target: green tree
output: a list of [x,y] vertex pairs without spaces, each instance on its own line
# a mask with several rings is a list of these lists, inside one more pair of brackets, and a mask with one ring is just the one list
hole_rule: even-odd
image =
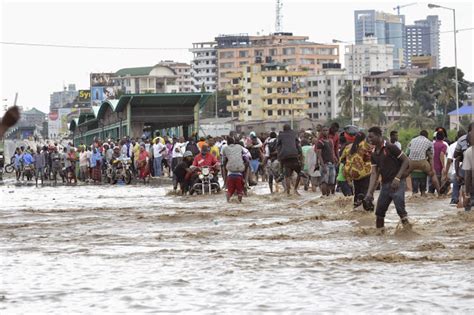
[[365,103],[363,108],[363,112],[364,116],[363,123],[365,126],[370,127],[375,125],[382,126],[386,124],[387,122],[387,118],[383,110],[384,109],[381,109],[379,105],[375,106],[374,106],[369,103]]
[[[430,73],[424,77],[417,79],[414,86],[412,93],[413,100],[417,102],[422,106],[423,110],[433,110],[436,97],[440,92],[440,81],[440,77],[446,76],[447,78],[441,80],[441,81],[448,82],[450,81],[454,83],[455,75],[455,67],[446,67],[434,72]],[[463,79],[464,73],[458,68],[458,78],[459,82],[458,89],[459,99],[464,101],[468,85],[468,82]],[[451,109],[448,105],[448,112],[456,107],[454,102]]]
[[401,87],[397,85],[397,86],[389,88],[387,91],[387,105],[389,106],[389,110],[392,111],[396,111],[400,113],[401,114],[404,112],[408,102],[410,99],[410,95]]
[[[341,106],[341,116],[347,117],[351,117],[352,115],[352,83],[347,81],[346,82],[342,89],[338,92],[337,96],[339,101],[339,103]],[[354,105],[356,108],[355,110],[360,107],[360,98],[358,95],[358,93],[354,93],[355,97],[354,98]]]
[[448,119],[447,112],[455,108],[455,84],[450,78],[449,73],[444,73],[440,74],[435,80],[435,83],[437,87],[438,92],[437,97],[438,103],[443,109],[443,127],[447,128],[446,127],[448,123]]
[[[232,115],[227,110],[227,106],[230,106],[230,101],[227,100],[226,96],[230,93],[224,90],[219,90],[217,93],[217,105],[218,117],[229,117]],[[205,105],[203,106],[202,115],[203,118],[211,118],[216,117],[216,97],[214,93],[211,97],[209,97]]]
[[423,108],[420,103],[415,102],[412,106],[406,108],[406,116],[403,116],[399,122],[400,127],[405,128],[412,128],[421,130],[422,129],[435,129],[435,120],[429,117],[427,112],[423,110]]

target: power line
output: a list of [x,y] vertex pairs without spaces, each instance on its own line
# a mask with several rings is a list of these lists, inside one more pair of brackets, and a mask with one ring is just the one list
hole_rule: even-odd
[[94,49],[117,50],[189,50],[189,48],[169,47],[134,47],[100,46],[77,45],[59,44],[48,44],[40,43],[18,42],[9,42],[1,41],[0,44],[6,45],[25,46],[45,47],[62,48],[85,49]]
[[[26,42],[0,41],[0,44],[5,45],[21,46],[40,47],[64,48],[75,49],[92,49],[115,50],[188,50],[191,48],[173,47],[131,47],[109,46],[95,46],[81,45],[59,44],[36,43]],[[447,33],[452,33],[453,29],[448,31],[432,32],[428,33],[418,34],[417,35],[425,36],[440,33],[438,34]],[[468,31],[473,30],[474,28],[465,28],[461,29],[458,29],[457,32]],[[389,39],[393,39],[404,38],[404,36],[397,36],[395,37],[384,37],[385,40]],[[342,43],[346,43],[348,44],[356,42],[354,41],[339,41]]]

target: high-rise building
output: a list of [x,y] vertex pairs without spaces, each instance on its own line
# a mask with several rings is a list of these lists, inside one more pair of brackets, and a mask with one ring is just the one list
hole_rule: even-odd
[[209,92],[213,92],[216,90],[217,82],[217,42],[200,42],[198,43],[193,43],[193,48],[189,51],[193,53],[193,59],[191,63],[191,80],[194,87],[194,92],[198,92],[202,90]]
[[64,86],[63,91],[53,92],[50,96],[50,111],[52,111],[59,108],[67,107],[71,107],[74,101],[78,95],[75,84],[69,84],[68,87]]
[[372,72],[383,72],[394,68],[394,61],[393,54],[394,46],[390,44],[379,44],[376,37],[370,36],[366,36],[361,44],[351,45],[346,46],[345,61],[345,66],[349,74],[364,75],[370,74]]
[[315,73],[322,68],[322,64],[327,63],[339,63],[339,46],[309,42],[307,36],[296,36],[291,33],[275,33],[270,35],[258,36],[250,36],[246,34],[228,35],[222,35],[215,38],[217,43],[218,75],[218,82],[219,88],[224,88],[229,81],[225,74],[232,72],[239,71],[242,66],[261,63],[270,63],[274,62],[287,64],[289,70],[294,71],[303,70]]
[[434,16],[429,16],[424,20],[418,20],[414,22],[414,25],[407,25],[406,28],[406,48],[405,46],[407,64],[410,68],[412,65],[412,56],[432,56],[434,60],[433,68],[439,68],[440,46],[440,38],[439,34],[441,22],[436,15]]
[[393,51],[393,66],[395,70],[405,66],[405,54],[404,50],[406,41],[405,34],[405,19],[404,15],[397,15],[371,10],[356,10],[354,13],[355,35],[355,44],[362,44],[365,36],[370,35],[375,36],[379,44],[390,44],[394,46]]

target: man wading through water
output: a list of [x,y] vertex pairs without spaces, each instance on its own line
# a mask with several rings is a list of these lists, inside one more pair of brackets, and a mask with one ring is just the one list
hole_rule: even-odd
[[402,177],[409,164],[407,156],[396,146],[384,140],[382,136],[382,130],[378,127],[373,127],[369,129],[368,142],[376,147],[371,157],[372,167],[369,188],[365,200],[368,204],[373,201],[373,194],[376,187],[377,181],[380,173],[382,180],[382,184],[379,197],[377,201],[376,210],[376,226],[382,234],[384,231],[384,218],[390,204],[393,200],[397,212],[404,226],[410,227],[405,208],[405,190],[406,186],[405,179]]

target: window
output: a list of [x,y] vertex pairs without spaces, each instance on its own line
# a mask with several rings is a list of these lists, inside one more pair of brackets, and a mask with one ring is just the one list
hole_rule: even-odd
[[267,112],[268,116],[273,116],[273,110],[268,110]]
[[282,99],[277,99],[277,104],[282,104]]
[[247,104],[250,105],[252,104],[252,100],[248,100]]
[[223,51],[225,52],[220,52],[220,58],[223,59],[234,58],[234,52],[232,51]]
[[249,76],[247,79],[248,84],[249,83],[251,82],[251,78]]
[[328,97],[331,96],[331,91],[328,91],[327,94]]
[[268,105],[272,105],[273,104],[272,100],[273,101],[272,99],[268,99],[267,102]]
[[318,95],[318,91],[313,91],[312,93],[312,97],[317,97]]
[[283,62],[289,64],[287,65],[292,65],[296,64],[296,59],[292,58],[290,59],[283,59]]
[[247,67],[247,72],[250,72],[251,71],[251,67]]
[[249,63],[246,61],[243,61],[239,62],[240,67],[241,66],[246,65]]
[[239,101],[235,100],[233,102],[233,106],[238,106],[239,105]]
[[270,49],[269,51],[269,55],[272,56],[276,56],[277,54],[277,49]]
[[221,62],[220,67],[224,69],[232,68],[234,67],[234,63],[233,62],[229,62],[227,63],[222,63]]
[[243,50],[239,51],[239,57],[242,58],[248,57],[249,53],[248,54],[248,50]]
[[247,112],[248,116],[252,116],[252,111],[249,111]]
[[239,94],[239,90],[237,89],[233,90],[233,94],[232,92],[233,95],[238,95]]
[[271,82],[272,81],[272,77],[268,76],[267,78],[267,82]]
[[248,89],[247,92],[249,94],[251,94],[251,89]]
[[272,88],[267,88],[267,93],[270,94],[272,93]]
[[233,84],[238,84],[239,83],[239,79],[238,78],[234,78],[232,81]]
[[278,76],[277,77],[277,82],[281,82],[282,81],[282,77]]
[[255,50],[254,53],[255,56],[261,56],[259,57],[263,56],[263,52],[265,51],[262,50]]
[[313,54],[314,54],[315,50],[314,52],[314,48],[301,48],[300,51],[302,55]]
[[282,115],[282,111],[281,110],[277,110],[277,115],[281,116]]
[[315,64],[315,60],[313,59],[308,59],[302,58],[301,60],[301,64]]
[[294,47],[290,47],[288,48],[283,48],[283,55],[294,55],[295,53],[295,49]]

